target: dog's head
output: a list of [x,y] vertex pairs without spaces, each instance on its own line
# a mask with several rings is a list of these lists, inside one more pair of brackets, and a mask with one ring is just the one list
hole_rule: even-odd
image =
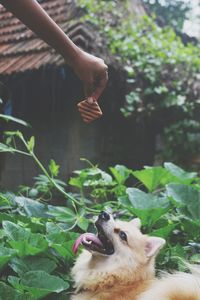
[[113,216],[103,211],[99,216],[95,224],[97,229],[97,235],[91,234],[84,234],[76,241],[74,248],[75,252],[81,243],[87,251],[82,254],[78,260],[74,268],[76,274],[77,273],[83,271],[84,276],[90,277],[90,273],[94,276],[95,282],[98,282],[97,277],[103,277],[111,275],[113,280],[118,278],[121,282],[125,281],[136,280],[144,278],[152,277],[154,272],[154,259],[161,248],[165,243],[164,239],[157,237],[151,237],[143,234],[140,230],[141,223],[139,219],[137,218],[129,222],[122,221],[113,219]]

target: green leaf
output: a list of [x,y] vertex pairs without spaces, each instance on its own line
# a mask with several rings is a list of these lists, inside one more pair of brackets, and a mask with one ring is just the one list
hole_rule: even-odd
[[81,217],[78,217],[78,219],[77,223],[78,227],[82,229],[83,231],[87,231],[89,225],[89,221],[83,216],[79,216]]
[[115,167],[111,167],[109,168],[118,184],[124,184],[125,182],[128,178],[131,172],[129,169],[122,165],[116,165]]
[[25,240],[29,238],[31,233],[29,229],[22,228],[22,227],[12,222],[8,221],[3,221],[2,224],[4,230],[8,238],[15,241],[21,240],[21,241]]
[[22,196],[15,196],[14,198],[14,202],[17,203],[18,206],[22,208],[29,217],[48,218],[50,218],[49,209],[53,208],[53,206],[43,204],[35,200],[30,199]]
[[35,138],[33,135],[27,143],[28,150],[31,152],[34,150],[35,142]]
[[57,177],[59,173],[59,170],[60,166],[56,164],[56,162],[52,159],[50,160],[49,169],[50,171],[52,176],[55,177]]
[[9,199],[3,194],[0,193],[0,210],[3,208],[10,208],[11,207],[11,203]]
[[57,268],[56,262],[46,257],[33,256],[35,257],[30,256],[30,257],[19,258],[15,257],[14,260],[13,258],[9,264],[12,269],[21,276],[27,272],[32,271],[38,271],[36,270],[44,271],[48,273],[50,273],[55,270],[56,266]]
[[192,187],[187,185],[171,183],[166,187],[168,196],[172,198],[178,206],[180,206],[178,209],[184,214],[188,217],[193,219],[195,220],[199,220],[200,218],[200,190],[198,190]]
[[27,295],[23,295],[15,289],[14,289],[8,285],[7,286],[4,282],[0,282],[0,300],[32,300],[29,298],[27,298]]
[[16,149],[12,147],[5,145],[7,144],[0,143],[0,152],[8,152],[12,153],[16,152]]
[[166,226],[155,230],[150,233],[150,235],[155,236],[161,237],[165,239],[166,239],[170,236],[171,232],[175,229],[177,225],[175,224],[170,224]]
[[161,167],[145,167],[145,169],[144,170],[136,171],[132,172],[133,175],[144,184],[144,185],[150,192],[154,191],[157,187],[162,186],[163,186],[167,183],[172,179],[172,177],[167,170]]
[[58,277],[53,275],[50,275],[44,271],[32,271],[25,273],[21,280],[20,280],[15,277],[15,280],[12,275],[9,278],[10,283],[17,288],[22,287],[20,288],[26,290],[33,295],[35,299],[40,299],[52,293],[59,293],[69,288],[69,284],[65,281]]
[[14,250],[9,248],[3,247],[1,244],[0,247],[0,269],[2,269],[11,259],[13,257],[17,254],[17,251]]
[[44,237],[44,236],[39,233],[35,234],[31,233],[30,229],[25,229],[18,225],[8,221],[3,221],[3,227],[5,232],[9,239],[9,241],[8,241],[12,248],[16,249],[18,251],[18,255],[20,256],[35,255],[44,251],[48,248],[48,244]]
[[60,255],[69,261],[70,260],[71,262],[74,258],[74,255],[72,249],[72,247],[75,241],[79,235],[78,233],[68,232],[63,231],[61,227],[59,225],[52,223],[48,222],[46,225],[47,233],[47,237],[46,237],[49,243],[49,246],[56,250]]
[[164,165],[165,169],[169,171],[170,173],[176,177],[182,181],[180,182],[186,183],[190,183],[197,177],[197,173],[195,172],[187,172],[182,169],[174,164],[169,162],[165,162]]
[[7,121],[12,121],[21,125],[28,127],[30,127],[30,125],[26,122],[20,119],[13,117],[9,115],[6,115],[0,114],[0,118],[1,118],[6,121],[9,122]]
[[61,207],[57,206],[56,208],[56,206],[50,210],[49,213],[50,215],[55,217],[56,219],[57,220],[61,222],[75,222],[77,218],[76,214],[69,208],[65,207]]
[[154,195],[143,192],[138,189],[134,188],[127,188],[126,192],[128,196],[128,200],[130,201],[131,207],[127,206],[127,209],[135,214],[142,220],[142,224],[151,226],[163,215],[168,211],[169,207],[169,202],[167,198],[154,196]]

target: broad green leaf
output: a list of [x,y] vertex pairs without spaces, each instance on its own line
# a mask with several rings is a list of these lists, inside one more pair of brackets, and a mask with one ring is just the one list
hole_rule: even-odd
[[57,266],[55,262],[47,257],[41,257],[35,256],[33,257],[29,256],[31,257],[17,258],[18,257],[13,258],[9,264],[12,269],[20,276],[23,276],[26,272],[33,271],[39,271],[37,270],[48,272],[46,273],[51,273]]
[[128,205],[127,208],[130,212],[132,212],[142,220],[143,225],[147,225],[151,226],[163,215],[168,211],[169,207],[169,203],[168,199],[155,196],[151,194],[148,194],[139,190],[140,189],[132,188],[127,188],[126,192],[128,196],[128,200],[130,201],[129,207]]
[[83,185],[86,187],[91,187],[104,186],[108,186],[113,185],[113,181],[111,176],[107,173],[98,168],[94,167],[94,168],[87,169],[86,172],[87,177],[86,178],[84,181]]
[[72,249],[74,242],[75,241],[68,241],[70,242],[65,242],[61,244],[54,244],[56,243],[51,244],[51,247],[57,251],[57,253],[68,261],[71,261],[71,263],[74,259],[74,254],[72,250]]
[[83,231],[87,231],[89,224],[89,220],[88,220],[83,216],[79,216],[81,217],[78,217],[77,223],[78,227],[82,229]]
[[176,202],[176,204],[180,206],[178,209],[184,214],[190,218],[198,220],[200,220],[200,190],[198,190],[190,186],[182,184],[178,184],[172,183],[167,186],[167,192],[168,196],[173,198],[172,199]]
[[16,241],[21,241],[26,240],[30,237],[31,233],[29,229],[22,228],[22,227],[16,224],[9,221],[3,221],[2,224],[4,230],[9,239]]
[[166,226],[155,230],[149,233],[151,234],[149,235],[161,237],[165,239],[167,239],[171,233],[176,227],[178,225],[174,224],[170,224]]
[[26,229],[18,225],[8,221],[3,221],[3,227],[5,232],[9,239],[9,241],[8,241],[12,248],[17,250],[19,256],[35,255],[44,251],[48,248],[48,244],[44,236],[39,233],[35,234],[31,233],[30,229]]
[[122,165],[116,165],[115,167],[111,167],[109,168],[114,177],[118,184],[124,184],[125,182],[128,178],[131,172],[128,168]]
[[46,237],[49,243],[49,246],[56,250],[61,256],[68,260],[72,260],[74,257],[74,255],[72,251],[72,247],[75,241],[79,235],[79,233],[68,232],[64,232],[60,226],[59,228],[59,225],[48,222],[46,225],[47,231],[47,237]]
[[44,237],[40,234],[39,233],[37,234],[31,234],[31,235],[28,240],[18,241],[13,241],[15,240],[9,241],[9,243],[14,249],[18,250],[18,253],[21,257],[29,255],[35,255],[45,251],[48,247],[48,244]]
[[179,179],[184,183],[190,183],[197,177],[197,173],[195,172],[187,172],[182,169],[174,164],[169,162],[165,162],[164,165],[165,169],[169,171],[170,173]]
[[2,269],[11,259],[13,257],[17,254],[17,251],[14,250],[9,248],[4,247],[0,245],[0,269]]
[[143,183],[146,188],[151,192],[153,191],[160,186],[164,186],[167,182],[168,184],[172,178],[172,177],[169,172],[165,169],[161,167],[145,167],[145,170],[135,171],[132,172],[133,176],[134,176]]
[[149,194],[142,191],[136,188],[127,188],[126,192],[132,205],[135,207],[135,208],[143,210],[142,209],[161,208],[168,208],[169,204],[169,202],[167,198],[163,197],[159,197],[152,194]]
[[75,222],[77,217],[76,215],[70,208],[58,206],[56,208],[56,206],[50,210],[49,213],[50,215],[55,217],[56,219],[57,220],[61,222]]
[[50,275],[44,271],[32,271],[25,273],[19,284],[32,294],[36,299],[40,299],[52,293],[59,293],[69,288],[69,284],[65,281],[58,277],[53,275]]
[[26,295],[21,294],[20,292],[8,285],[3,282],[0,281],[0,300],[31,300],[30,298],[28,299]]
[[10,116],[11,115],[6,115],[0,114],[0,118],[1,118],[6,121],[12,121],[24,126],[29,127],[31,126],[26,122],[20,119]]
[[49,218],[51,217],[48,210],[54,207],[52,206],[38,202],[39,201],[34,200],[24,197],[20,196],[16,196],[15,198],[14,196],[14,201],[23,209],[28,216],[32,217],[45,218]]

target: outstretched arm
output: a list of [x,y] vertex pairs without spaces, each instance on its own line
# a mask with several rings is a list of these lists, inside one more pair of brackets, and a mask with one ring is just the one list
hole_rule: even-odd
[[71,66],[77,75],[83,82],[86,94],[86,96],[92,96],[96,101],[103,91],[106,85],[108,79],[107,72],[107,67],[102,59],[96,57],[85,52],[75,45],[61,29],[48,15],[41,7],[36,0],[0,0],[3,5],[17,17],[28,27],[33,31],[42,39],[61,54],[69,65]]

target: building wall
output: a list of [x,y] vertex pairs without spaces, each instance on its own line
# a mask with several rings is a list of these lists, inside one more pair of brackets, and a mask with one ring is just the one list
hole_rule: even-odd
[[[10,88],[12,95],[12,115],[25,120],[31,124],[32,128],[20,128],[28,138],[33,135],[36,137],[36,153],[45,166],[52,157],[61,167],[60,177],[65,180],[71,176],[73,171],[87,165],[79,160],[82,157],[87,158],[94,163],[98,163],[102,168],[106,168],[111,165],[117,164],[124,164],[135,169],[146,164],[152,164],[154,153],[154,135],[153,131],[149,125],[142,121],[139,122],[133,119],[128,120],[123,117],[120,110],[124,100],[125,90],[123,79],[117,71],[110,68],[110,80],[107,88],[102,98],[99,103],[103,111],[103,117],[89,125],[83,123],[77,110],[76,105],[79,101],[83,100],[83,95],[81,83],[69,69],[48,67],[37,71],[24,73],[5,78],[1,78]],[[36,165],[31,159],[21,155],[15,155],[7,154],[0,159],[4,163],[0,165],[1,171],[1,177],[0,186],[3,188],[15,189],[18,185],[28,185],[34,182],[32,178],[40,173]],[[16,124],[9,123],[6,130],[16,130]]]

